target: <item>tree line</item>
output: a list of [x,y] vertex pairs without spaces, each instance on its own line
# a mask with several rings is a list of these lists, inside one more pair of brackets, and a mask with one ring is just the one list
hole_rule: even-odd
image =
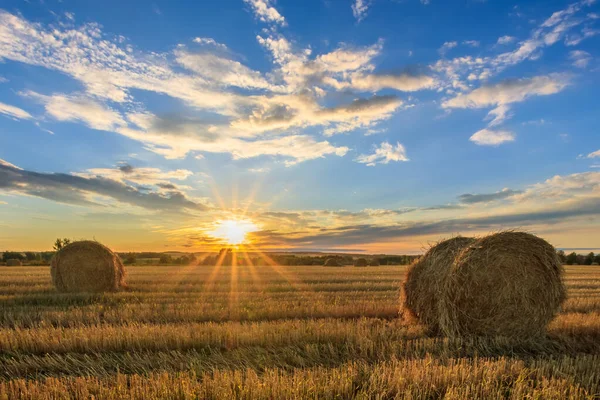
[[563,264],[572,265],[576,264],[579,265],[589,265],[596,264],[600,265],[600,253],[594,255],[594,251],[587,254],[588,255],[578,254],[574,252],[567,254],[562,250],[558,250],[557,253]]
[[[347,254],[319,255],[289,254],[267,254],[264,256],[253,253],[248,254],[234,251],[228,248],[222,248],[218,254],[210,255],[199,261],[199,264],[209,266],[219,263],[222,265],[233,265],[234,261],[236,265],[263,265],[268,259],[278,265],[289,266],[322,266],[326,264],[329,259],[331,264],[344,265],[354,265],[356,262],[355,256]],[[413,262],[419,256],[411,255],[377,255],[364,258],[369,265],[407,265]]]
[[[279,265],[290,266],[312,265],[319,266],[325,265],[329,259],[330,265],[410,265],[419,255],[377,255],[357,257],[349,254],[315,255],[301,254],[268,254],[264,256],[253,253],[236,252],[229,248],[223,248],[217,253],[200,258],[192,253],[185,253],[178,255],[156,252],[128,252],[119,254],[125,265],[199,265],[212,266],[220,262],[221,265],[233,265],[235,259],[236,265],[261,265],[265,263],[267,257],[273,262]],[[69,239],[57,239],[54,244],[54,251],[34,252],[27,252],[3,251],[0,261],[7,264],[10,260],[29,265],[48,265],[56,252],[71,242]],[[575,252],[567,253],[558,249],[557,254],[563,264],[572,265],[587,265],[600,264],[600,253],[579,254]]]

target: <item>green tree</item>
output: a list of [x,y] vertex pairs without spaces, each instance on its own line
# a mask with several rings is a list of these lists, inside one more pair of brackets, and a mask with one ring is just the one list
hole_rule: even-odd
[[558,249],[557,254],[559,258],[563,264],[566,263],[567,256],[566,255],[564,251],[565,250],[559,250]]
[[359,267],[365,267],[368,265],[368,261],[364,258],[359,258],[354,262],[354,266]]
[[594,261],[595,256],[593,252],[590,252],[586,257],[584,263],[584,265],[592,265]]
[[166,254],[162,254],[159,259],[159,263],[162,264],[169,264],[173,263],[172,257],[171,256]]
[[577,255],[575,252],[571,252],[566,258],[566,264],[568,265],[572,265],[576,263],[577,261]]
[[10,259],[23,261],[26,257],[22,254],[18,252],[5,251],[3,254],[2,259],[5,262],[9,260]]
[[64,239],[59,238],[58,237],[54,243],[53,247],[55,251],[59,251],[60,250],[66,246],[71,243],[71,240],[67,238],[62,238]]

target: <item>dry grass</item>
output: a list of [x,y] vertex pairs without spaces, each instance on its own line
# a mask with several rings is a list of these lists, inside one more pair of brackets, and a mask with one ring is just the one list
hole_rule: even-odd
[[287,267],[267,266],[212,267],[130,267],[128,292],[56,294],[46,267],[12,267],[2,271],[0,285],[0,399],[127,398],[135,399],[308,398],[487,398],[594,399],[600,394],[600,267],[568,267],[565,281],[570,295],[561,313],[549,326],[549,338],[516,341],[503,338],[452,340],[428,336],[424,327],[407,323],[398,317],[399,288],[407,270],[403,267],[387,266],[364,268]]

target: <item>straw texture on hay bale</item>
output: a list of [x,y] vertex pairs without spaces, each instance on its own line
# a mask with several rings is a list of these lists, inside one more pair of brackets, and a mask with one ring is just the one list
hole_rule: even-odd
[[520,337],[526,338],[543,334],[547,325],[559,310],[566,297],[566,290],[562,280],[563,268],[553,246],[541,238],[522,232],[507,231],[489,235],[478,240],[458,255],[450,272],[447,277],[444,291],[439,302],[440,328],[445,335],[451,337],[474,336],[503,336],[515,338]]
[[20,260],[16,259],[9,259],[6,261],[6,265],[9,266],[21,266],[22,264],[22,262]]
[[439,333],[439,308],[438,304],[442,290],[444,289],[446,276],[450,271],[455,258],[464,248],[475,242],[473,238],[459,236],[439,242],[433,246],[410,266],[401,290],[402,313],[405,319],[412,321],[418,320],[422,324],[432,333]]
[[51,272],[52,280],[57,289],[62,292],[91,292],[114,291],[124,287],[124,279],[125,273],[123,265],[119,257],[108,248],[95,241],[77,241],[66,246],[56,253],[51,262]]

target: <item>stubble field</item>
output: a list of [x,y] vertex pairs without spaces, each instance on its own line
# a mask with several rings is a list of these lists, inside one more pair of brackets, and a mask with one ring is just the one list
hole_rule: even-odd
[[391,266],[357,268],[291,267],[270,265],[226,267],[129,267],[127,292],[99,294],[57,294],[52,286],[48,267],[5,267],[0,273],[0,398],[60,399],[65,398],[153,399],[294,398],[455,398],[600,398],[600,266],[566,267],[569,296],[562,312],[550,326],[548,339],[513,342],[501,338],[455,341],[427,336],[421,326],[405,323],[399,317],[399,288],[407,267]]

